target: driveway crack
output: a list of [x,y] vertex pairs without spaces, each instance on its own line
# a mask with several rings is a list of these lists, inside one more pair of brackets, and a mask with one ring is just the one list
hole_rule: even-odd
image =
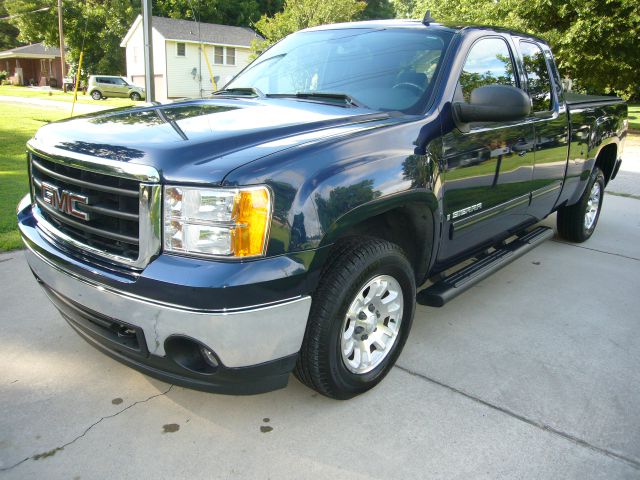
[[556,243],[561,244],[572,247],[580,248],[600,253],[606,254],[637,261],[640,261],[640,258],[632,257],[625,255],[617,253],[609,252],[592,248],[587,247],[583,245],[579,245],[554,239],[553,242]]
[[99,424],[105,420],[118,416],[136,405],[148,402],[158,397],[168,394],[172,389],[174,385],[170,385],[166,391],[151,396],[143,400],[137,401],[133,403],[113,414],[102,417],[92,424],[87,427],[82,433],[63,445],[56,447],[50,450],[29,456],[8,467],[0,468],[0,472],[10,471],[29,460],[37,460],[49,457],[71,445],[85,436],[90,431]]
[[474,402],[497,411],[532,426],[544,431],[560,437],[575,444],[606,456],[626,463],[636,469],[640,470],[640,460],[628,457],[622,454],[591,444],[584,440],[569,433],[564,432],[544,423],[529,418],[523,415],[498,405],[435,379],[396,364],[395,367],[408,374],[449,390],[454,393],[461,395]]

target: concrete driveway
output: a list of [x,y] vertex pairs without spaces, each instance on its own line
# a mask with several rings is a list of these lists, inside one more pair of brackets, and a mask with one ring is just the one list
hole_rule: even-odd
[[441,309],[418,307],[412,334],[397,365],[383,383],[369,393],[348,402],[331,401],[307,389],[291,377],[289,388],[260,396],[234,397],[201,393],[165,384],[128,369],[90,347],[65,324],[33,280],[20,251],[0,256],[0,332],[0,478],[90,479],[95,478],[376,478],[484,478],[611,479],[640,477],[640,200],[607,195],[597,231],[588,244],[570,245],[555,239],[542,245]]

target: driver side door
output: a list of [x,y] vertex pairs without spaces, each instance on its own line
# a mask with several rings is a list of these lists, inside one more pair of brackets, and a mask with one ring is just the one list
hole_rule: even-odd
[[[443,189],[444,221],[444,240],[440,255],[440,261],[447,261],[494,239],[503,236],[505,232],[529,221],[527,213],[534,165],[534,127],[530,119],[502,122],[470,123],[468,133],[454,127],[443,135],[444,179]],[[468,50],[462,70],[459,75],[453,102],[468,102],[472,90],[485,85],[500,84],[520,87],[520,82],[515,65],[513,48],[507,37],[493,35],[477,39]]]

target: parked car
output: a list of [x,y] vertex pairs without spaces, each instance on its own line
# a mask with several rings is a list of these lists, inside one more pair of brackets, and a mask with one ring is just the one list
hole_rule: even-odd
[[128,82],[124,77],[117,76],[97,75],[90,75],[88,81],[88,94],[95,100],[112,97],[118,97],[129,98],[134,101],[139,101],[146,98],[144,88],[140,87]]
[[607,184],[617,176],[627,129],[627,105],[619,98],[566,95],[550,48],[541,38],[488,27],[449,27],[429,22],[392,20],[315,27],[293,34],[266,51],[211,99],[101,113],[43,126],[28,144],[32,188],[17,210],[29,266],[55,306],[78,333],[101,351],[143,372],[175,384],[216,392],[248,394],[284,387],[292,371],[303,383],[327,396],[346,400],[373,387],[390,371],[409,335],[416,303],[439,307],[554,234],[537,223],[556,211],[559,236],[574,242],[586,242],[596,229]]

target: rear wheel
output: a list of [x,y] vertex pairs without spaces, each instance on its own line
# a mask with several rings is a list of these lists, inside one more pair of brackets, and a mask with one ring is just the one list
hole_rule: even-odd
[[589,239],[595,230],[599,217],[604,195],[605,180],[603,172],[599,168],[595,168],[590,177],[583,195],[577,203],[573,205],[563,207],[558,210],[557,221],[558,232],[560,236],[567,240],[580,243]]
[[98,100],[102,99],[102,95],[100,91],[96,90],[94,90],[93,92],[92,90],[91,96],[93,100]]
[[324,395],[339,399],[347,399],[369,390],[382,380],[393,366],[403,347],[411,327],[415,306],[415,283],[413,270],[404,254],[398,246],[389,242],[368,238],[355,238],[339,246],[314,295],[306,333],[294,373],[299,380]]

